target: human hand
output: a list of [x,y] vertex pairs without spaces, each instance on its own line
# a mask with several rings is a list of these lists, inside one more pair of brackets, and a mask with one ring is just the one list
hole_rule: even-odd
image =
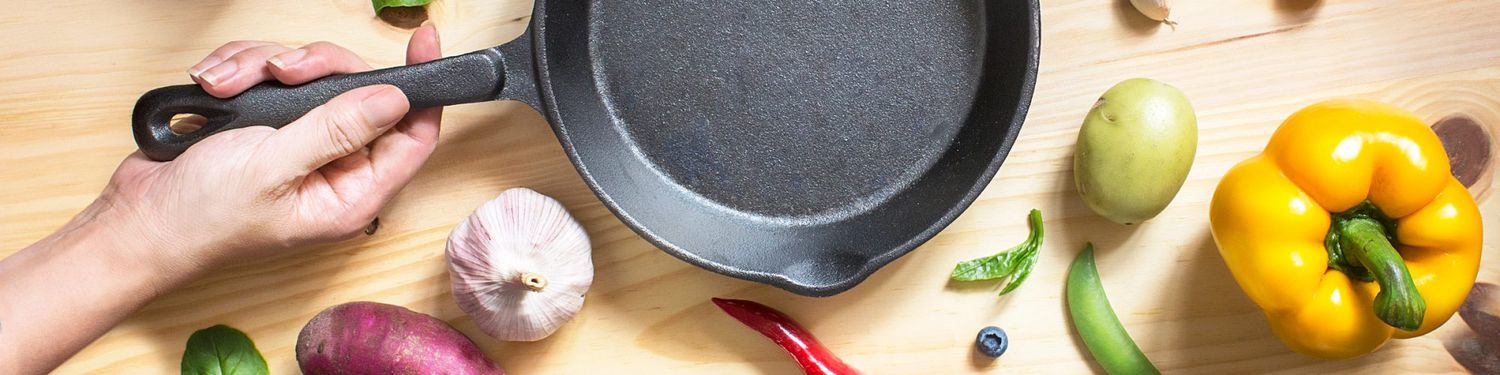
[[[410,111],[406,97],[394,86],[378,85],[348,91],[280,129],[260,126],[228,130],[202,140],[173,161],[155,163],[137,151],[121,163],[99,201],[120,214],[130,230],[154,245],[142,257],[157,259],[168,272],[191,274],[238,260],[270,256],[296,246],[347,239],[360,232],[413,176],[432,152],[438,139],[441,108]],[[274,80],[294,86],[328,75],[365,71],[371,68],[353,52],[323,41],[294,49],[268,42],[238,41],[222,46],[188,72],[209,94],[227,99],[263,81]],[[440,58],[438,34],[431,25],[424,25],[413,34],[406,55],[408,65]]]

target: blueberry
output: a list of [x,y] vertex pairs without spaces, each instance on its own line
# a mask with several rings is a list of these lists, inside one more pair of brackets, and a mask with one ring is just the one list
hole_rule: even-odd
[[1006,332],[998,327],[988,326],[979,331],[976,341],[976,349],[981,353],[990,357],[999,357],[1007,350],[1009,342]]

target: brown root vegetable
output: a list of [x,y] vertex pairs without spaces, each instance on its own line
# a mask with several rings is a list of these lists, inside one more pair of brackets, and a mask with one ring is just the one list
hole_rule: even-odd
[[331,307],[321,312],[309,321],[299,334],[296,347],[296,355],[301,371],[310,375],[333,374],[504,374],[502,369],[487,359],[481,350],[468,338],[441,320],[398,306],[372,302],[352,302]]

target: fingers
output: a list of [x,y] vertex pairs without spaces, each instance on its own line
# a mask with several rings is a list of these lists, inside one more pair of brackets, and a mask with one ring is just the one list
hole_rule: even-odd
[[[372,144],[370,159],[374,170],[381,179],[376,189],[393,195],[411,179],[431,154],[437,143],[442,111],[442,107],[414,110],[400,122],[392,132],[379,138]],[[436,28],[429,21],[415,31],[409,43],[406,55],[408,64],[417,64],[436,59],[441,57],[440,42]]]
[[198,63],[188,69],[189,75],[195,78],[205,71],[215,66],[241,51],[249,48],[267,45],[273,45],[274,43],[262,41],[243,41],[235,41],[224,44],[211,53]]
[[406,64],[411,65],[421,63],[437,59],[441,57],[441,45],[438,33],[434,25],[430,20],[422,24],[419,28],[415,30],[409,41],[406,56]]
[[278,81],[290,85],[297,85],[332,74],[345,74],[366,71],[372,68],[356,54],[340,46],[326,42],[316,42],[297,49],[286,51],[269,58],[270,72]]
[[303,176],[339,158],[359,151],[377,137],[396,124],[409,110],[409,104],[403,93],[395,86],[385,85],[375,85],[349,91],[312,110],[301,118],[274,132],[267,141],[267,146],[272,148],[269,153],[280,160],[267,164],[281,169],[285,176]]
[[[351,223],[362,225],[396,195],[410,181],[432,153],[436,145],[442,108],[438,107],[411,111],[390,131],[374,140],[367,155],[362,155],[367,159],[374,176],[368,195],[353,204],[352,212],[361,213],[361,222]],[[407,64],[417,64],[440,58],[440,42],[436,30],[429,22],[415,31],[407,48]],[[323,170],[326,174],[330,168],[337,170],[346,162],[342,159],[332,163]]]
[[268,42],[254,41],[235,41],[222,46],[188,70],[193,80],[201,85],[205,91],[217,97],[224,98],[234,96],[259,83],[273,78],[285,84],[296,85],[332,74],[344,74],[371,70],[370,66],[354,53],[344,48],[328,42],[317,42],[295,49]]
[[[437,140],[441,115],[441,107],[418,110],[408,115],[406,120],[397,125],[396,131],[419,143],[428,144],[435,144]],[[411,38],[407,48],[406,59],[408,65],[418,64],[441,58],[440,41],[437,31],[430,21],[425,23],[415,31]]]
[[270,73],[267,69],[266,59],[290,49],[277,44],[266,44],[253,46],[240,50],[193,76],[194,81],[200,84],[206,92],[216,97],[225,98],[236,95],[248,88],[265,80],[270,77]]

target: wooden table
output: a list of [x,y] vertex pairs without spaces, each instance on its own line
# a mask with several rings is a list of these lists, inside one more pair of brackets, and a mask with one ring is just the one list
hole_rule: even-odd
[[[1117,0],[1044,1],[1042,68],[1029,118],[1006,164],[978,202],[937,238],[880,271],[853,291],[825,299],[807,298],[700,270],[657,250],[624,227],[583,185],[540,114],[517,102],[496,102],[455,107],[447,111],[441,145],[426,167],[383,214],[378,234],[220,271],[150,304],[60,368],[59,373],[175,373],[189,333],[220,322],[243,329],[255,340],[276,373],[296,373],[293,347],[298,329],[319,310],[345,301],[370,300],[401,305],[450,321],[513,373],[599,373],[620,368],[642,373],[795,373],[795,366],[774,346],[717,311],[707,299],[722,296],[759,300],[799,318],[845,359],[873,373],[942,373],[979,372],[1075,373],[1094,370],[1066,321],[1061,292],[1067,263],[1086,240],[1100,245],[1099,266],[1113,304],[1136,340],[1158,366],[1170,372],[1461,372],[1439,340],[1463,327],[1454,321],[1429,337],[1394,342],[1373,355],[1342,362],[1317,361],[1288,352],[1270,332],[1264,318],[1230,278],[1207,231],[1207,203],[1218,178],[1233,164],[1259,151],[1280,120],[1299,107],[1330,97],[1370,97],[1406,107],[1429,121],[1460,113],[1492,126],[1500,122],[1500,6],[1494,0],[1354,1],[1242,0],[1178,1],[1175,30],[1148,22]],[[95,197],[120,159],[134,149],[127,117],[137,96],[154,87],[188,82],[184,70],[224,41],[260,38],[295,45],[325,39],[352,48],[380,67],[399,63],[408,32],[372,17],[368,0],[142,1],[16,1],[0,17],[0,255],[7,255],[54,231]],[[581,314],[550,339],[534,343],[503,343],[487,337],[453,304],[443,258],[444,240],[453,226],[482,202],[515,185],[530,187],[563,201],[589,231],[595,245],[596,280]],[[1184,89],[1199,112],[1199,154],[1185,187],[1162,216],[1138,227],[1118,227],[1091,213],[1074,192],[1069,159],[1079,123],[1097,95],[1117,81],[1134,76],[1154,77]],[[516,37],[529,20],[530,0],[440,1],[430,9],[450,55],[495,45]],[[1011,247],[1025,237],[1024,213],[1032,207],[1044,211],[1048,233],[1038,267],[1027,284],[1007,299],[996,299],[994,285],[952,286],[944,279],[955,262]],[[1481,280],[1499,280],[1500,198],[1481,196],[1489,236]],[[1002,360],[986,361],[974,354],[972,339],[981,326],[1006,327],[1014,343]]]

